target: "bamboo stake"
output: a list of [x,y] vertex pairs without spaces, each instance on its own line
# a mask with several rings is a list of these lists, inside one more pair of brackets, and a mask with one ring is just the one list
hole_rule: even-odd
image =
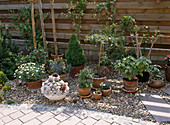
[[102,42],[101,40],[100,44],[99,57],[98,68],[98,72],[100,68],[100,64],[101,54],[102,46]]
[[54,6],[53,8],[54,4],[54,0],[51,0],[51,12],[52,18],[53,32],[54,43],[55,49],[55,54],[56,58],[58,55],[57,50],[58,50],[57,46],[56,35],[56,31],[55,26],[56,28],[55,24],[54,11]]
[[31,5],[31,13],[32,25],[33,37],[34,49],[36,49],[36,39],[35,26],[34,13],[34,7],[33,0],[29,0],[29,1]]
[[46,35],[44,27],[44,21],[43,16],[42,5],[42,1],[40,0],[38,0],[39,6],[39,10],[40,16],[41,26],[43,38],[44,48],[46,52],[47,50],[47,46],[46,39]]
[[139,57],[139,44],[138,40],[137,31],[135,31],[136,39],[137,48],[136,53],[137,51],[136,55],[137,53],[137,60]]
[[147,57],[149,60],[150,58],[150,56],[153,46],[158,39],[159,35],[152,43],[148,54]]

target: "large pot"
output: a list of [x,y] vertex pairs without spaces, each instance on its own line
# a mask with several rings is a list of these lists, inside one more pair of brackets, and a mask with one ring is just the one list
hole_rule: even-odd
[[45,95],[44,93],[44,96],[48,98],[50,100],[60,100],[66,97],[67,93],[64,93],[60,95],[55,94],[57,95]]
[[170,82],[170,66],[166,66],[165,68],[165,72],[166,80]]
[[130,81],[124,78],[123,80],[124,84],[124,88],[129,91],[133,91],[131,92],[136,91],[137,87],[138,79],[136,76],[135,79]]
[[27,86],[29,90],[33,90],[38,89],[42,87],[42,79],[39,80],[31,82],[26,82],[27,84]]
[[100,83],[104,82],[105,83],[107,79],[106,76],[104,77],[99,78],[95,78],[91,79],[93,80],[93,88],[99,88],[100,87]]
[[71,67],[70,74],[71,77],[73,78],[77,78],[79,77],[75,75],[80,73],[80,70],[84,69],[84,65],[80,65],[82,66],[75,66]]
[[142,72],[143,74],[143,76],[139,75],[137,75],[137,77],[139,80],[139,82],[148,82],[149,80],[150,75],[149,72]]
[[111,91],[111,87],[108,89],[101,89],[102,95],[105,96],[109,96]]
[[69,73],[65,73],[67,74],[62,74],[60,75],[60,79],[64,81],[68,81]]
[[90,94],[91,90],[91,88],[79,88],[79,85],[78,87],[78,91],[80,96],[86,96]]

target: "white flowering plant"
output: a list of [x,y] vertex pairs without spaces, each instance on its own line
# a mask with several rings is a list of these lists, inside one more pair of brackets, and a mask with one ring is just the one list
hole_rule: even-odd
[[42,79],[45,75],[45,67],[42,65],[41,65],[34,63],[24,63],[26,64],[21,64],[15,72],[14,75],[16,78],[26,82],[31,82],[36,81]]

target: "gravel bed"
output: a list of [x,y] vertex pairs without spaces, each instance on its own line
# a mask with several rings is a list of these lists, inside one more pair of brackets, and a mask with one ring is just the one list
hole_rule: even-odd
[[[139,83],[138,85],[139,91],[135,94],[129,94],[125,93],[122,91],[123,83],[121,79],[121,75],[117,71],[113,71],[112,73],[111,71],[111,76],[108,80],[112,88],[112,92],[110,96],[106,97],[102,97],[102,99],[97,101],[93,100],[93,96],[87,99],[83,99],[79,98],[77,88],[76,81],[77,79],[68,78],[70,79],[68,80],[70,89],[69,93],[65,99],[60,101],[50,101],[42,94],[41,93],[40,88],[39,90],[31,91],[27,90],[27,89],[26,85],[18,86],[16,84],[15,80],[10,82],[13,86],[11,90],[6,94],[6,98],[7,99],[0,103],[5,103],[8,101],[13,101],[17,104],[33,104],[52,105],[56,105],[69,106],[78,107],[96,110],[101,111],[108,112],[119,115],[124,116],[141,119],[144,120],[152,121],[156,122],[152,116],[147,110],[143,104],[137,96],[141,93],[156,93],[160,95],[170,104],[169,95],[165,93],[160,89],[154,89],[148,86],[147,83]],[[169,85],[167,84],[162,88],[165,88]]]

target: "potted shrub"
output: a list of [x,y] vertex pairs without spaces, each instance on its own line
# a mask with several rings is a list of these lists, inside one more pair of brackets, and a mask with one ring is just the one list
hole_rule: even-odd
[[161,66],[157,65],[151,65],[150,67],[151,71],[150,74],[151,74],[149,82],[149,85],[154,88],[160,88],[165,85],[163,78],[163,76],[160,70]]
[[65,59],[61,58],[56,58],[58,59],[54,59],[54,61],[52,60],[50,60],[49,64],[50,72],[54,73],[58,73],[60,75],[60,79],[66,81],[68,80],[69,72],[71,67],[67,62]]
[[15,75],[17,79],[21,80],[22,82],[26,82],[29,90],[32,90],[41,88],[42,84],[42,79],[45,75],[45,70],[44,66],[34,63],[24,63],[26,64],[21,64],[15,72],[15,74],[13,75]]
[[108,82],[104,82],[106,83],[103,82],[101,83],[100,84],[100,88],[103,96],[109,96],[111,91],[111,88]]
[[93,92],[94,100],[100,100],[102,95],[101,91],[99,89],[95,89],[97,90]]
[[165,65],[166,63],[165,72],[166,80],[169,81],[170,81],[170,55],[167,55],[165,58]]
[[60,100],[64,98],[65,98],[65,97],[69,91],[68,83],[63,81],[64,80],[61,80],[59,75],[57,73],[53,73],[53,75],[49,76],[49,77],[46,81],[42,83],[41,92],[42,93],[43,93],[45,97],[46,97],[50,100]]
[[147,71],[148,72],[150,71],[149,66],[150,60],[149,60],[144,57],[143,56],[138,59],[133,58],[135,57],[129,56],[127,57],[126,57],[121,60],[117,60],[115,63],[115,68],[117,69],[121,72],[123,72],[123,76],[124,88],[123,90],[126,92],[133,93],[137,91],[137,87],[138,79],[136,76],[136,75],[140,75],[143,76],[143,71]]
[[84,68],[84,65],[86,62],[87,61],[83,50],[80,45],[80,41],[78,41],[76,36],[77,35],[73,34],[72,35],[69,42],[68,47],[68,48],[65,55],[66,57],[67,62],[72,65],[70,72],[70,76],[74,78],[76,74],[80,73],[80,70]]
[[78,82],[78,88],[79,96],[83,98],[87,98],[91,96],[91,92],[92,82],[92,74],[93,76],[91,69],[90,70],[87,66],[87,68],[84,68],[83,71],[82,69],[78,75],[78,79],[77,84]]

